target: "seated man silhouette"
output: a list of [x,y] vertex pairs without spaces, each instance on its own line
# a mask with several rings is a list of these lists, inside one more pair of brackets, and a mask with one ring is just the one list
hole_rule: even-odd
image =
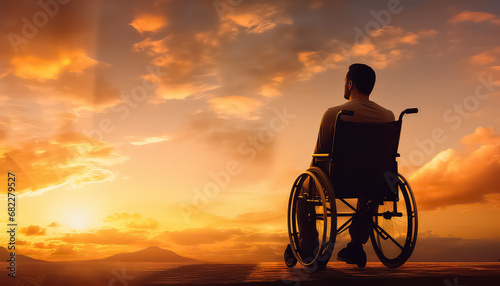
[[[320,125],[317,142],[314,153],[330,153],[332,149],[333,135],[337,113],[343,110],[349,110],[354,111],[354,116],[345,116],[342,120],[363,123],[377,123],[390,122],[395,120],[393,112],[368,99],[374,87],[376,77],[373,69],[365,64],[356,63],[351,65],[346,75],[344,97],[349,101],[341,105],[329,108],[324,114]],[[353,217],[349,231],[351,240],[345,248],[339,251],[337,259],[350,264],[357,264],[361,262],[366,262],[366,255],[363,249],[363,244],[367,243],[371,229],[371,219],[370,212],[371,207],[368,201],[360,198],[357,206],[358,212]],[[303,202],[298,208],[299,215],[298,220],[299,228],[308,233],[302,237],[302,243],[305,255],[314,255],[313,249],[317,249],[318,245],[314,206]]]

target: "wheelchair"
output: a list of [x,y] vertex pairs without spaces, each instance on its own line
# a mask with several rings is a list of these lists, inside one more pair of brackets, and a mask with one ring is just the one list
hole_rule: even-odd
[[[397,268],[404,264],[410,257],[414,249],[417,237],[418,221],[416,202],[411,188],[408,182],[397,170],[398,148],[403,115],[419,112],[417,107],[403,110],[397,121],[385,123],[356,123],[343,120],[344,116],[351,116],[355,113],[344,109],[337,114],[331,154],[313,154],[313,162],[310,168],[299,175],[293,184],[288,205],[287,219],[289,240],[284,256],[285,264],[289,267],[294,267],[298,262],[311,272],[324,270],[333,252],[337,236],[350,228],[354,216],[361,211],[367,211],[371,226],[369,237],[375,252],[380,261],[389,268]],[[310,241],[312,235],[316,242],[312,252],[304,242],[307,237]],[[358,202],[357,208],[347,200],[356,198]],[[306,220],[313,227],[305,228],[301,222]],[[342,220],[342,224],[338,227],[338,220]],[[362,200],[367,205],[359,205]],[[361,269],[365,264],[357,264]]]

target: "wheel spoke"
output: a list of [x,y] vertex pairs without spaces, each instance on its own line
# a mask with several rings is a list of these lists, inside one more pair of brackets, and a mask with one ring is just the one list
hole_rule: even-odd
[[[404,247],[402,246],[388,233],[376,223],[374,222],[375,229],[379,234],[380,236],[386,240],[388,238],[392,241],[402,250],[404,250]],[[380,235],[383,234],[384,236]],[[385,239],[384,237],[385,235]]]
[[344,200],[346,199],[340,198],[338,199],[341,201],[352,210],[355,212],[357,212],[357,209],[352,206],[351,204],[346,201]]
[[337,231],[337,235],[341,234],[343,232],[348,229],[348,226],[347,225],[352,221],[353,217],[352,217],[344,223]]

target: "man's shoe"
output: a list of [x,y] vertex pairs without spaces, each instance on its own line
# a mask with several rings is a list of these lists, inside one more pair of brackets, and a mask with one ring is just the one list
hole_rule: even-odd
[[351,243],[349,243],[346,248],[343,249],[338,252],[337,257],[338,260],[346,262],[348,264],[355,264],[359,267],[362,268],[366,265],[367,259],[366,254],[363,249],[362,245],[354,245]]

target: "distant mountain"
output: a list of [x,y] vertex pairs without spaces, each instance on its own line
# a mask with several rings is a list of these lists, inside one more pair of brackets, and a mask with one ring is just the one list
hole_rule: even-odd
[[136,252],[128,253],[122,253],[111,256],[106,258],[95,260],[93,261],[119,262],[173,262],[192,263],[201,262],[198,260],[181,256],[177,254],[172,251],[163,249],[155,246],[152,246],[145,249]]
[[[46,262],[46,261],[35,259],[24,255],[18,254],[16,252],[16,262]],[[10,259],[10,252],[5,248],[0,246],[0,262],[5,262]]]
[[[128,253],[122,253],[118,254],[105,258],[91,261],[121,262],[169,262],[192,263],[202,262],[201,261],[194,259],[181,256],[177,254],[172,251],[163,249],[155,246],[153,246],[136,252]],[[16,262],[47,262],[47,261],[35,259],[21,254],[16,254]],[[0,246],[0,262],[6,262],[10,257],[10,252],[5,248]]]

